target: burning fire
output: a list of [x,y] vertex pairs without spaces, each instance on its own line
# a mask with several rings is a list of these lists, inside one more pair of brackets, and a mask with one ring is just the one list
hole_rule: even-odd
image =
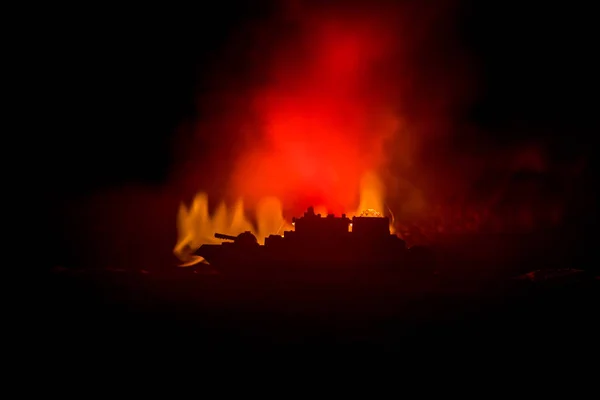
[[220,243],[213,235],[217,232],[230,235],[237,235],[245,231],[251,231],[262,243],[265,237],[271,234],[277,234],[291,227],[284,219],[281,202],[276,198],[272,197],[262,199],[259,203],[256,210],[256,227],[246,215],[244,209],[243,199],[238,200],[234,206],[229,209],[223,201],[211,216],[208,206],[208,195],[202,192],[197,194],[189,208],[182,204],[180,207],[177,220],[178,224],[178,241],[173,252],[185,263],[181,266],[193,265],[202,261],[202,258],[193,255],[193,252],[203,244]]
[[[300,2],[272,21],[273,31],[266,22],[242,42],[257,40],[254,46],[234,46],[235,51],[248,47],[250,54],[241,78],[231,89],[232,75],[217,73],[215,91],[203,101],[207,108],[194,130],[198,132],[198,146],[185,142],[185,151],[195,152],[190,158],[209,165],[220,164],[218,177],[206,173],[208,167],[185,171],[186,181],[201,182],[212,195],[216,194],[241,199],[232,206],[222,203],[210,213],[207,193],[198,193],[190,205],[181,205],[178,218],[178,240],[173,252],[187,265],[201,261],[192,255],[202,244],[221,243],[213,237],[218,232],[234,236],[250,230],[262,244],[265,237],[293,229],[288,221],[312,204],[318,214],[390,216],[392,229],[410,245],[432,243],[438,235],[454,233],[525,231],[558,223],[563,212],[560,193],[570,193],[571,179],[565,174],[564,185],[548,185],[548,158],[536,143],[515,150],[513,145],[495,150],[495,143],[471,133],[472,127],[463,125],[460,110],[472,99],[471,64],[453,39],[452,6],[437,8],[400,2],[347,6],[300,6]],[[281,20],[294,29],[279,29]],[[197,157],[197,148],[211,149]],[[367,172],[376,169],[381,175]],[[253,210],[249,215],[244,205]],[[396,219],[388,204],[396,211]]]
[[[257,41],[246,69],[248,81],[230,91],[231,76],[216,74],[214,82],[225,82],[216,88],[215,102],[205,103],[209,110],[215,109],[217,117],[205,117],[196,128],[204,148],[210,148],[210,158],[228,167],[217,180],[223,183],[228,196],[241,199],[232,207],[221,203],[214,213],[209,212],[207,193],[199,193],[190,206],[182,205],[178,217],[179,236],[174,252],[183,262],[199,262],[191,254],[203,244],[218,243],[213,236],[215,232],[234,235],[250,230],[261,243],[266,236],[293,229],[286,221],[312,205],[316,213],[355,216],[363,214],[375,217],[389,214],[393,233],[396,220],[386,202],[385,189],[379,175],[367,171],[392,169],[391,160],[401,160],[402,169],[411,165],[410,155],[416,148],[415,137],[446,128],[445,103],[435,100],[445,96],[437,83],[440,72],[426,78],[426,85],[437,88],[422,93],[418,84],[421,80],[417,48],[430,40],[424,25],[437,25],[440,12],[388,3],[373,7],[367,3],[341,6],[298,2],[296,6],[283,7],[279,16],[273,20],[274,31],[267,23],[249,30],[249,38]],[[394,206],[404,218],[410,211],[408,205]],[[244,203],[256,212],[245,215]],[[206,179],[206,173],[200,172],[193,180]],[[390,184],[388,200],[394,199],[393,188]],[[278,28],[282,20],[287,26],[283,31]],[[400,168],[393,177],[405,174]],[[186,144],[186,149],[197,149]]]
[[[173,253],[184,262],[180,266],[190,266],[204,261],[202,258],[193,254],[202,244],[217,244],[221,242],[213,236],[216,232],[235,236],[246,231],[252,232],[257,238],[260,244],[264,244],[264,240],[268,235],[282,234],[287,230],[293,230],[293,224],[284,218],[283,206],[280,200],[275,197],[266,197],[259,202],[256,208],[254,218],[255,224],[245,213],[243,199],[239,200],[230,208],[222,201],[213,214],[209,213],[209,202],[207,193],[201,191],[195,197],[190,207],[181,204],[177,218],[178,240]],[[359,209],[346,213],[348,217],[359,216],[383,217],[381,210],[385,210],[384,193],[383,186],[375,174],[367,172],[362,179],[360,193]],[[315,206],[315,212],[324,215],[328,214],[327,206]],[[392,215],[390,226],[390,230],[394,232]]]

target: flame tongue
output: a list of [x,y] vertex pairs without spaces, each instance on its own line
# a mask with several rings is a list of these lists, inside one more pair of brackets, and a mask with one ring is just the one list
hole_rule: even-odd
[[[203,192],[197,194],[189,208],[182,204],[177,218],[178,240],[174,250],[175,255],[183,261],[182,266],[192,266],[205,260],[192,254],[203,244],[218,244],[222,242],[214,237],[215,232],[235,236],[242,232],[251,231],[262,245],[266,236],[274,234],[281,234],[286,230],[294,229],[292,224],[286,221],[283,215],[283,208],[279,199],[272,197],[263,198],[258,202],[255,215],[256,219],[256,227],[245,214],[243,200],[238,200],[233,207],[228,208],[225,203],[220,203],[213,215],[209,213],[208,195]],[[361,183],[360,202],[359,208],[355,211],[346,213],[349,217],[356,216],[383,217],[380,210],[384,210],[383,191],[383,186],[375,174],[370,173],[365,175]],[[315,212],[324,216],[328,214],[328,208],[324,206],[316,206]]]
[[[369,172],[364,175],[360,184],[360,203],[358,209],[360,216],[363,212],[367,212],[370,214],[379,214],[385,209],[384,202],[384,186],[376,174]],[[378,216],[376,215],[367,215],[370,216]]]
[[254,227],[250,220],[245,214],[243,200],[238,200],[233,208],[228,208],[224,202],[220,204],[213,215],[209,215],[208,198],[207,193],[202,192],[197,194],[189,209],[182,203],[178,216],[178,241],[173,251],[183,262],[182,266],[191,266],[203,261],[203,258],[192,254],[203,244],[217,244],[221,242],[214,236],[215,232],[235,236],[242,232],[248,231],[255,235],[261,244],[265,237],[291,227],[284,221],[281,204],[276,198],[266,198],[260,201],[256,210],[257,228]]
[[370,209],[363,210],[359,215],[359,216],[364,217],[383,217],[383,215],[375,209],[369,208]]

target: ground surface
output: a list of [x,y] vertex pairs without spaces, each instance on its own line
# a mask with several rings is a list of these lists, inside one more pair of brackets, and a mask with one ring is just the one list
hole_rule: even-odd
[[195,351],[207,358],[209,354],[285,354],[290,353],[322,355],[333,351],[340,354],[395,355],[421,354],[444,351],[472,354],[492,352],[498,356],[512,354],[530,358],[536,352],[559,352],[566,354],[584,354],[593,349],[599,332],[597,309],[600,280],[590,275],[534,283],[527,280],[471,281],[464,279],[452,282],[432,279],[423,282],[355,277],[346,279],[264,280],[251,281],[212,275],[194,274],[191,270],[156,273],[104,269],[100,270],[57,270],[40,277],[25,296],[34,307],[34,312],[27,317],[30,331],[43,336],[45,345],[63,355],[91,351],[107,352],[140,350],[155,352],[161,349],[183,354]]

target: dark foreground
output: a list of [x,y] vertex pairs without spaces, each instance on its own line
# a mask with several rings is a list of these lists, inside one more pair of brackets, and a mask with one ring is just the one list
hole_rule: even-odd
[[25,298],[33,307],[32,313],[24,317],[33,342],[62,357],[92,353],[115,356],[137,352],[155,356],[162,353],[221,358],[252,354],[285,356],[295,354],[310,357],[331,354],[344,357],[381,356],[422,357],[449,353],[485,357],[490,361],[498,356],[524,357],[533,360],[541,353],[570,355],[586,354],[594,350],[599,331],[597,306],[600,280],[588,274],[536,283],[525,280],[492,280],[470,281],[467,276],[452,282],[438,278],[420,282],[415,280],[402,282],[358,276],[343,279],[326,277],[297,280],[276,279],[255,281],[231,279],[179,270],[167,273],[148,273],[144,271],[98,270],[77,271],[56,270],[39,278]]

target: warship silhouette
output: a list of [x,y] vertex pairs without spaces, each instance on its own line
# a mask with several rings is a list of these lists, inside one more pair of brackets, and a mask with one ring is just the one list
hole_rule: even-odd
[[373,270],[378,268],[399,270],[413,259],[412,255],[423,253],[414,249],[408,249],[405,241],[390,232],[390,218],[381,215],[369,216],[355,216],[350,219],[343,213],[340,218],[332,214],[323,217],[319,214],[315,214],[313,207],[309,207],[302,217],[293,219],[294,230],[285,231],[283,235],[271,235],[265,238],[264,246],[259,243],[255,235],[248,231],[232,236],[218,233],[214,236],[225,241],[220,244],[204,244],[194,253],[205,259],[209,264],[223,272],[268,270],[277,271],[307,270],[317,266],[320,271],[333,269],[366,268]]

